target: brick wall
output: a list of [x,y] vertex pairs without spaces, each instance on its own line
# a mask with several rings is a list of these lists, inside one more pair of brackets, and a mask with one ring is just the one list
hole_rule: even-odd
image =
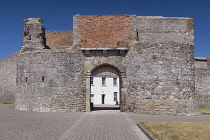
[[81,47],[124,47],[128,45],[132,37],[132,35],[131,37],[132,29],[130,25],[131,23],[131,15],[87,15],[89,16],[76,15],[74,18],[74,38],[76,42],[77,43],[81,45]]
[[46,42],[47,46],[48,46],[52,49],[57,47],[58,46],[71,46],[73,43],[73,31],[47,31],[45,32]]

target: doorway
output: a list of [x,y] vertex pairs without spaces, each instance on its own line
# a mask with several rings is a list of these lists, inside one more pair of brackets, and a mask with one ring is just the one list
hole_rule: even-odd
[[102,104],[104,104],[105,96],[105,94],[102,94]]
[[95,69],[91,72],[90,81],[90,85],[91,97],[90,101],[93,109],[96,110],[100,110],[100,107],[102,110],[106,109],[110,109],[114,108],[115,110],[118,109],[119,109],[120,99],[120,81],[119,70],[112,66],[107,65],[103,65]]

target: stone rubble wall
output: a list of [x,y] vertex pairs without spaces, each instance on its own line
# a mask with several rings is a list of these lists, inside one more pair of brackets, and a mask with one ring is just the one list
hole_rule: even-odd
[[127,111],[149,114],[172,115],[197,115],[195,103],[195,88],[194,65],[193,23],[193,19],[177,18],[147,17],[137,17],[134,26],[137,28],[139,41],[131,47],[126,57],[127,59],[126,73],[127,77]]
[[210,69],[196,69],[195,72],[195,79],[196,83],[195,81],[196,96],[196,100],[199,107],[209,108],[210,106],[210,85],[209,87],[210,83]]
[[42,112],[85,112],[85,95],[84,86],[83,68],[82,70],[83,62],[81,59],[79,51],[77,52],[54,52],[50,50],[41,50],[34,52],[28,52],[22,53],[18,60],[17,77],[17,84],[18,84],[16,96],[16,110],[28,110]]
[[[16,105],[16,110],[27,110],[43,112],[82,112],[87,111],[88,105],[87,90],[89,87],[86,73],[89,74],[96,68],[105,65],[112,66],[120,71],[121,83],[121,94],[122,92],[121,100],[123,104],[123,111],[134,112],[146,114],[173,115],[198,115],[196,101],[194,100],[200,97],[195,95],[195,85],[200,91],[204,86],[205,93],[199,93],[204,94],[208,93],[208,71],[195,70],[195,64],[199,67],[204,67],[203,63],[195,63],[194,58],[194,34],[193,19],[189,18],[146,17],[130,15],[123,15],[85,16],[75,15],[74,20],[73,42],[72,46],[68,44],[71,40],[66,41],[70,36],[62,32],[44,32],[42,19],[31,18],[26,22],[24,30],[23,47],[14,62],[11,56],[8,61],[2,59],[0,63],[2,73],[8,73],[4,76],[1,76],[3,80],[10,75],[15,76],[11,79],[8,79],[3,86],[5,91],[7,83],[11,83],[10,86],[15,85],[14,79],[16,79],[15,73],[17,74],[17,91],[15,95]],[[81,46],[84,49],[93,48],[101,48],[101,50],[80,50]],[[50,43],[53,49],[47,49],[46,43]],[[122,53],[117,47],[126,48]],[[8,63],[12,64],[7,72]],[[108,50],[104,51],[102,50],[110,46]],[[199,75],[197,80],[194,75]],[[203,75],[207,78],[203,81]],[[7,63],[3,67],[2,63]],[[17,72],[12,72],[17,68]],[[209,67],[208,62],[207,60],[207,67]]]
[[15,100],[16,82],[16,63],[17,55],[20,53],[18,52],[17,52],[13,54],[12,55],[5,58],[1,60],[0,61],[0,93],[0,101],[5,101],[14,102]]
[[205,60],[195,60],[195,69],[207,69],[207,61]]
[[196,67],[195,72],[195,82],[196,96],[196,100],[199,107],[208,108],[210,107],[210,75],[209,63],[210,59],[208,58],[197,57],[196,59],[195,57],[195,63]]

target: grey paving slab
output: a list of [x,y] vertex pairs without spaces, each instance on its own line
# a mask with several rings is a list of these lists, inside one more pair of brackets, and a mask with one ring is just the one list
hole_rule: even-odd
[[119,110],[100,110],[94,111],[90,113],[48,113],[16,111],[13,104],[9,105],[0,104],[0,140],[56,140],[60,139],[75,140],[135,140],[140,139],[145,140],[144,135],[136,126],[137,123],[142,122],[210,122],[210,118],[209,115],[197,116],[169,116],[149,115],[129,113],[120,113]]
[[79,140],[77,139],[84,140],[128,140],[130,139],[135,140],[139,140],[139,138],[135,131],[134,131],[132,126],[125,118],[125,117],[122,113],[114,111],[96,111],[98,112],[86,113],[87,115],[84,119],[80,124],[70,136],[68,139],[71,140]]
[[8,105],[0,104],[0,140],[57,140],[59,136],[65,132],[75,121],[76,120],[85,113],[46,113],[18,111],[14,110],[14,105]]

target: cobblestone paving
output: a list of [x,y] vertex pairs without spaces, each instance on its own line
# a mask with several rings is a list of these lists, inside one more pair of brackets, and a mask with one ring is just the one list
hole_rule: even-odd
[[87,113],[87,115],[85,118],[70,136],[68,139],[71,140],[117,140],[139,140],[139,138],[135,132],[132,128],[132,126],[126,121],[124,116],[120,113],[112,112],[106,112],[100,113],[102,112],[98,113]]

